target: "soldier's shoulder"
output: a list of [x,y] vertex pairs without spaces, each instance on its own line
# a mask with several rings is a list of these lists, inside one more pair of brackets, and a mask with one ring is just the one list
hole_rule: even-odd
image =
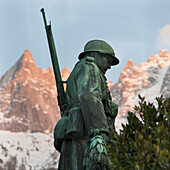
[[79,67],[80,70],[87,69],[93,69],[94,68],[95,70],[96,65],[94,61],[94,58],[89,56],[84,57],[86,58],[81,59],[77,65],[76,64],[77,70]]
[[95,62],[95,61],[93,57],[86,56],[85,61],[85,67],[86,67],[90,70],[92,70],[97,73],[100,72],[99,69],[99,68]]

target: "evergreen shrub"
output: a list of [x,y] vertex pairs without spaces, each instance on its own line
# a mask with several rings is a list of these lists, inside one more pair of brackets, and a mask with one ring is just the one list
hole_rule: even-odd
[[146,102],[145,97],[141,97],[139,94],[139,106],[134,106],[134,112],[128,112],[127,117],[128,124],[122,125],[122,129],[119,134],[115,132],[112,132],[112,142],[107,148],[110,160],[110,165],[111,169],[123,169],[128,170],[132,169],[141,170],[145,170],[149,169],[160,170],[169,169],[170,161],[170,156],[169,152],[170,148],[170,125],[169,121],[170,113],[170,98],[164,99],[163,96],[155,98],[157,104],[149,103],[151,102]]

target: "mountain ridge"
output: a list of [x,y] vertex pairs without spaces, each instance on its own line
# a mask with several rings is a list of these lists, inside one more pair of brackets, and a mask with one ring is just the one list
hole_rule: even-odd
[[[57,93],[53,71],[52,71],[51,67],[44,69],[39,68],[34,62],[31,52],[27,49],[18,61],[14,65],[0,80],[0,97],[1,95],[0,102],[0,129],[5,130],[16,131],[33,131],[44,132],[52,131],[56,122],[60,119],[59,110],[57,100]],[[52,96],[49,99],[48,96]]]
[[168,72],[170,65],[170,53],[166,50],[160,50],[160,54],[157,54],[153,56],[150,56],[148,60],[147,61],[142,63],[138,66],[130,59],[127,63],[120,75],[120,77],[117,83],[111,87],[110,91],[111,91],[113,101],[117,102],[120,107],[119,108],[119,116],[123,115],[128,111],[126,110],[132,111],[135,104],[136,105],[138,100],[137,96],[139,94],[143,95],[144,93],[147,97],[147,93],[143,92],[147,90],[148,93],[156,84],[159,85],[163,85],[159,88],[160,92],[155,91],[155,94],[150,94],[151,96],[150,98],[146,97],[147,98],[153,102],[155,97],[158,97],[155,95],[159,95],[163,92],[167,98],[170,94],[167,90],[161,91],[161,87],[162,89],[164,84],[163,81],[166,76],[166,87],[170,87],[167,85],[170,85],[169,79],[170,79]]
[[[57,169],[59,154],[53,147],[53,130],[56,123],[61,117],[59,111],[57,99],[57,92],[54,75],[52,68],[42,69],[38,67],[35,63],[31,53],[28,48],[20,58],[0,79],[0,152],[1,156],[0,161],[0,169],[20,168],[31,169]],[[152,102],[154,98],[163,93],[165,97],[170,96],[170,53],[166,50],[161,50],[160,53],[150,57],[146,62],[142,63],[138,66],[130,59],[121,74],[117,83],[108,82],[108,86],[112,96],[112,100],[119,105],[119,113],[116,119],[115,124],[116,130],[121,129],[121,123],[126,123],[126,111],[133,111],[133,107],[138,101],[137,95],[140,94],[146,96],[147,100]],[[62,80],[66,81],[70,73],[70,71],[65,67],[61,72]]]
[[[51,67],[44,69],[39,68],[35,63],[31,53],[28,48],[16,63],[4,74],[0,80],[0,130],[8,130],[16,132],[21,131],[40,132],[45,133],[52,132],[55,125],[57,121],[61,118],[58,105],[57,98],[57,92],[56,88],[54,75],[53,71]],[[154,86],[160,84],[157,80],[161,81],[161,87],[159,87],[160,92],[154,93],[158,95],[164,93],[167,97],[169,94],[169,74],[168,69],[169,64],[170,66],[170,53],[166,49],[160,50],[160,54],[157,54],[149,57],[147,61],[142,63],[138,67],[130,58],[128,61],[120,75],[119,79],[117,83],[108,82],[108,85],[113,101],[119,105],[119,113],[117,118],[119,118],[127,112],[127,110],[131,111],[138,100],[136,95],[139,93],[143,93],[142,89],[148,92]],[[65,67],[61,72],[61,74],[63,81],[66,81],[70,73],[70,71]],[[66,83],[64,87],[66,90]],[[159,76],[160,74],[162,78]]]

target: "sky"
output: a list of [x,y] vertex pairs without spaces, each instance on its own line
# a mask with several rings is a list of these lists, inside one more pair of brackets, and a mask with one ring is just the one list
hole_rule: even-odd
[[1,23],[0,30],[0,77],[15,64],[22,55],[26,49],[30,50],[37,65],[41,68],[47,68],[51,66],[51,62],[44,25],[42,15],[40,11],[41,7],[45,9],[46,17],[48,21],[51,21],[54,39],[55,41],[60,68],[62,69],[66,66],[71,71],[78,60],[78,56],[83,50],[85,44],[90,40],[97,39],[106,41],[111,45],[120,61],[119,65],[112,67],[107,74],[108,81],[117,82],[120,75],[129,59],[132,59],[136,65],[146,61],[151,55],[159,54],[161,48],[170,50],[170,0],[0,0],[0,19]]

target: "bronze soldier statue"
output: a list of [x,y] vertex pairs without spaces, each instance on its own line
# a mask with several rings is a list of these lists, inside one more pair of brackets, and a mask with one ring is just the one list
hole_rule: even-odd
[[111,66],[116,65],[120,62],[116,57],[113,48],[109,44],[104,41],[100,40],[92,40],[87,43],[84,48],[84,52],[79,55],[79,60],[76,64],[67,81],[67,85],[66,94],[68,102],[68,108],[60,120],[57,124],[54,130],[54,145],[57,150],[61,153],[59,163],[59,170],[108,170],[108,157],[106,147],[110,140],[109,134],[114,127],[115,118],[117,114],[118,110],[118,106],[111,99],[110,93],[108,89],[105,74],[107,70],[111,68]]

